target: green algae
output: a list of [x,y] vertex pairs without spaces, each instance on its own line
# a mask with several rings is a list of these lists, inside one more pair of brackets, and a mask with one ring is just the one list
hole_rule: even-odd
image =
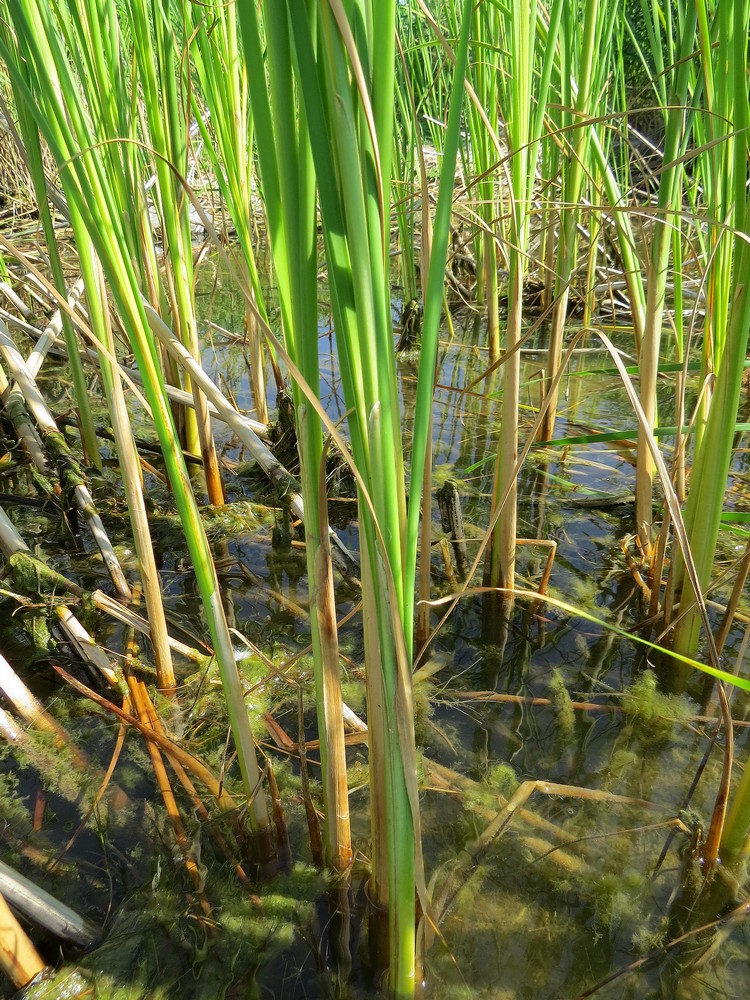
[[369,768],[366,761],[359,759],[355,759],[347,769],[347,777],[350,794],[355,791],[360,789],[369,787]]
[[417,745],[424,745],[429,743],[433,727],[431,722],[434,712],[433,695],[435,686],[428,681],[422,681],[413,685],[413,705],[415,738]]
[[64,468],[67,481],[61,473],[61,483],[71,491],[78,485],[85,484],[87,479],[82,466],[73,454],[64,435],[61,431],[52,431],[45,435],[45,442],[53,458]]
[[[49,792],[53,792],[71,803],[77,803],[94,782],[93,776],[84,774],[74,763],[74,759],[68,746],[61,745],[59,740],[54,734],[31,729],[25,732],[24,741],[13,746],[13,755],[21,764],[31,767],[38,775],[42,787]],[[91,790],[92,797],[95,792]]]
[[366,688],[363,679],[354,678],[350,676],[342,682],[342,696],[345,704],[357,714],[362,714],[366,707]]
[[659,691],[656,674],[650,670],[646,670],[623,692],[622,699],[623,712],[633,728],[634,732],[643,743],[657,746],[667,743],[672,737],[675,725],[687,723],[694,711],[687,697],[665,694]]
[[15,587],[23,593],[32,594],[58,595],[62,593],[72,593],[78,596],[81,592],[79,587],[51,568],[42,560],[25,551],[17,551],[7,557],[6,561]]
[[[616,926],[628,921],[635,929],[644,916],[644,904],[650,891],[650,881],[644,873],[631,869],[623,872],[607,872],[600,874],[589,883],[589,898],[596,911],[597,921],[606,927],[610,933]],[[583,893],[583,887],[579,887],[579,892]]]
[[315,916],[313,900],[325,890],[325,882],[315,869],[298,863],[287,875],[277,876],[264,892],[262,903],[235,886],[209,878],[206,887],[207,897],[220,896],[221,902],[215,906],[212,921],[206,926],[182,895],[165,869],[156,874],[152,881],[117,910],[103,943],[79,962],[96,987],[98,996],[107,1000],[171,1000],[178,996],[186,1000],[220,1000],[242,987],[242,997],[251,1000],[264,994],[256,979],[257,970],[278,955],[289,951],[299,939],[300,929],[314,925]]
[[268,527],[272,525],[274,520],[274,512],[272,508],[245,500],[237,500],[222,506],[203,508],[201,514],[209,541],[214,541],[233,538],[256,532],[262,527]]
[[[21,842],[28,836],[31,830],[31,825],[29,811],[20,792],[20,782],[18,774],[13,771],[0,771],[0,815],[2,815],[3,828],[5,836]],[[5,763],[5,758],[10,756],[8,747],[0,743],[0,767]]]
[[515,791],[519,784],[518,775],[512,766],[506,763],[502,762],[489,767],[485,779],[487,786],[492,790],[493,794],[509,798]]
[[[508,841],[504,850],[495,852],[474,869],[457,894],[446,917],[441,922],[441,940],[428,956],[427,978],[429,998],[442,1000],[459,996],[525,998],[575,995],[572,989],[547,992],[550,980],[559,974],[560,956],[579,931],[577,921],[559,904],[561,897],[550,890],[549,882],[533,868],[527,868],[519,856],[519,843]],[[452,942],[456,942],[456,952],[449,950]]]
[[575,734],[575,711],[562,672],[557,668],[553,668],[549,681],[550,697],[555,710],[558,729],[557,735],[558,743],[561,747],[572,742]]
[[487,766],[480,781],[474,782],[464,790],[464,802],[469,812],[478,811],[484,814],[498,811],[512,795],[519,783],[517,774],[511,765],[501,762]]
[[[183,690],[188,697],[184,700],[190,705],[189,711],[181,712],[169,702],[165,706],[168,710],[177,734],[181,737],[191,738],[191,734],[200,729],[201,754],[211,767],[220,763],[226,740],[226,709],[222,699],[216,697],[216,690],[221,687],[221,680],[214,657],[208,657],[202,669],[190,675],[183,683]],[[245,697],[245,703],[253,732],[261,732],[265,727],[264,716],[272,710],[279,691],[283,685],[269,670],[268,664],[259,656],[241,646],[236,650],[237,664]]]

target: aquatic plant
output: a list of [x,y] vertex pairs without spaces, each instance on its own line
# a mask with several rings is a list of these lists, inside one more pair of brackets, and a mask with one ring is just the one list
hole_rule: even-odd
[[[723,506],[723,490],[729,472],[742,378],[750,331],[750,307],[745,279],[749,255],[750,205],[747,194],[750,111],[745,83],[748,51],[747,26],[750,22],[750,5],[741,3],[729,11],[726,6],[700,7],[700,33],[703,39],[709,31],[708,13],[713,15],[710,31],[717,36],[717,48],[702,49],[701,69],[707,101],[713,102],[715,64],[728,73],[733,86],[719,89],[731,103],[719,109],[710,105],[706,113],[711,122],[706,143],[699,153],[708,194],[709,231],[707,267],[708,296],[707,328],[704,333],[703,372],[705,380],[716,378],[713,390],[702,397],[697,416],[697,434],[690,489],[685,509],[685,520],[702,588],[709,587]],[[683,563],[677,554],[672,571],[671,592],[680,597],[679,620],[674,630],[673,645],[679,651],[694,651],[700,629],[694,609],[694,594],[683,578]]]
[[[251,803],[263,854],[269,854],[269,819],[263,795],[256,794],[260,772],[243,702],[231,639],[219,597],[218,579],[183,456],[158,361],[158,351],[144,306],[142,288],[149,288],[149,247],[154,260],[152,230],[140,230],[146,208],[142,190],[143,169],[134,158],[137,151],[127,113],[131,98],[125,85],[122,52],[114,7],[91,0],[64,6],[10,1],[7,11],[23,66],[5,38],[0,43],[0,50],[20,101],[25,102],[60,169],[60,181],[71,223],[77,236],[82,263],[91,260],[91,246],[99,259],[142,376],[144,388],[187,539],[224,686],[247,797]],[[92,269],[88,276],[92,307],[98,302],[101,288]],[[168,168],[163,176],[174,196],[173,175]],[[174,212],[178,206],[163,192]],[[74,60],[67,59],[68,50],[77,54]],[[145,275],[136,269],[138,262],[144,266]]]
[[[471,461],[454,463],[493,476],[488,532],[462,585],[449,575],[440,602],[451,609],[479,590],[523,604],[518,630],[554,628],[554,615],[580,616],[598,632],[664,657],[663,635],[654,642],[582,607],[606,599],[608,579],[560,572],[577,605],[545,594],[556,543],[542,511],[550,489],[569,494],[571,478],[549,476],[551,450],[536,466],[544,485],[533,527],[551,552],[538,594],[516,584],[518,478],[535,437],[551,438],[565,366],[584,346],[581,331],[565,351],[570,301],[580,297],[587,326],[604,327],[595,302],[608,282],[624,284],[636,357],[627,369],[607,337],[601,336],[639,424],[553,441],[562,474],[571,447],[622,445],[637,435],[635,528],[646,569],[627,552],[626,574],[655,617],[662,592],[662,567],[672,557],[662,619],[679,669],[748,687],[721,665],[709,634],[708,665],[698,654],[733,448],[750,319],[745,277],[750,265],[748,178],[747,2],[641,3],[638,30],[615,2],[514,1],[276,0],[240,4],[165,0],[4,0],[0,45],[47,246],[49,276],[18,251],[18,258],[60,307],[86,458],[101,465],[75,330],[96,352],[136,546],[149,623],[120,608],[129,626],[150,633],[160,688],[177,686],[120,357],[133,352],[179,514],[218,667],[260,861],[270,861],[274,847],[264,781],[267,776],[280,854],[285,855],[284,824],[272,766],[260,768],[245,693],[270,674],[295,693],[310,681],[303,656],[293,679],[253,648],[251,669],[240,670],[198,493],[217,506],[224,500],[206,399],[271,476],[303,525],[321,769],[324,847],[310,853],[331,871],[330,913],[344,926],[332,948],[338,977],[349,975],[349,879],[355,853],[349,818],[350,783],[362,775],[347,760],[340,664],[363,651],[339,647],[333,574],[341,545],[329,527],[326,467],[332,453],[349,466],[357,489],[372,848],[368,895],[376,914],[387,914],[387,946],[372,964],[387,968],[391,995],[410,997],[421,974],[422,950],[464,883],[462,904],[474,903],[473,870],[488,879],[485,857],[534,792],[577,794],[568,786],[523,780],[491,754],[483,726],[476,752],[482,784],[417,758],[414,724],[452,750],[453,730],[430,715],[440,690],[432,674],[412,697],[412,671],[430,642],[432,448],[441,316],[460,264],[477,272],[467,305],[487,317],[487,356],[474,344],[480,371],[469,385],[460,360],[451,375],[467,397],[490,385],[477,408],[492,410],[500,373],[499,427],[484,418]],[[204,370],[197,330],[191,217],[198,219],[245,295],[245,321],[255,413],[266,420],[264,366],[270,358],[278,390],[290,380],[300,472],[299,487]],[[122,707],[64,673],[65,680],[148,739],[148,754],[197,907],[208,927],[212,909],[165,763],[170,761],[201,824],[211,825],[188,775],[201,775],[226,814],[235,805],[220,780],[165,733],[147,689],[133,639],[122,655],[127,674],[99,662]],[[481,692],[554,713],[559,751],[576,747],[579,712],[624,711],[627,732],[657,754],[689,710],[657,692],[655,674],[646,671],[615,706],[573,699],[567,674],[557,667],[540,682],[549,698]],[[422,858],[420,786],[445,784],[474,839],[430,901]],[[627,129],[625,48],[629,39],[647,68],[665,135],[660,164],[643,190],[634,187]],[[722,834],[732,759],[732,736],[727,734],[716,806],[708,828],[705,872],[722,858],[740,864],[749,852],[750,786],[741,780]],[[424,309],[414,405],[404,417],[394,354],[393,313],[416,317]],[[6,561],[26,590],[82,596],[81,588],[28,554],[0,519]],[[332,422],[321,372],[318,295],[321,263],[327,280],[344,419]],[[516,656],[509,612],[482,622],[496,666],[527,683],[531,657]],[[86,319],[69,308],[53,213],[71,224],[85,293]],[[228,248],[201,189],[189,179],[197,136],[237,237]],[[614,874],[602,882],[599,933],[615,934],[620,914],[632,916],[627,884]],[[300,739],[291,742],[273,713],[268,686],[251,711],[307,769],[304,704],[298,707]],[[546,857],[570,872],[586,866],[576,853],[559,849],[566,832],[546,828],[550,843],[526,836],[519,858]],[[281,329],[273,329],[256,261],[258,219],[268,237]],[[33,385],[4,326],[0,346],[12,373],[0,390],[10,395]],[[211,732],[210,763],[224,769],[223,714],[211,707],[201,721]],[[529,327],[531,275],[541,280],[541,316],[552,315],[549,345],[538,341],[543,319]],[[658,427],[657,387],[674,376],[675,428]],[[313,842],[317,830],[316,781],[304,773],[298,788]],[[530,338],[547,353],[542,371],[521,384],[521,356]],[[638,771],[639,756],[624,746],[611,756],[608,783]],[[652,554],[656,471],[664,481],[668,517]],[[398,233],[403,303],[392,294],[392,220]],[[226,916],[230,945],[249,916],[240,906]],[[200,452],[205,478],[189,476],[184,452]],[[597,373],[583,365],[572,390],[583,395]],[[685,316],[690,270],[698,274],[696,308]],[[661,455],[674,436],[674,490]],[[533,411],[534,427],[519,454],[521,417]],[[598,802],[624,801],[612,790],[581,790]],[[285,903],[278,941],[288,948],[292,937]],[[53,416],[38,419],[44,436],[59,440]],[[500,264],[507,265],[507,317],[502,314]],[[589,490],[583,502],[630,502]],[[439,167],[428,166],[423,136],[431,137]],[[729,603],[721,643],[737,608],[739,589]],[[206,660],[194,649],[188,653],[210,682]],[[701,295],[708,305],[705,330],[698,330]],[[243,885],[243,866],[220,847]],[[57,176],[44,175],[46,150],[54,160]],[[731,735],[731,714],[724,698],[721,717]],[[169,401],[179,383],[192,396]],[[475,587],[484,549],[484,588]],[[453,226],[453,269],[445,274]],[[299,893],[318,892],[317,875]],[[463,182],[455,184],[459,147]]]
[[[462,69],[468,38],[468,20],[463,31],[444,155],[443,179],[430,254],[412,456],[412,484],[407,515],[389,289],[389,206],[393,129],[395,3],[377,5],[363,25],[355,25],[354,13],[296,2],[289,5],[289,14],[279,5],[264,5],[270,95],[261,79],[250,86],[258,136],[260,169],[283,304],[285,345],[294,380],[305,505],[319,512],[311,523],[324,523],[325,509],[318,483],[322,452],[321,407],[317,401],[318,343],[311,335],[310,308],[315,306],[315,182],[319,192],[324,241],[353,460],[360,496],[363,604],[367,672],[373,848],[372,900],[388,913],[389,975],[393,995],[411,996],[415,983],[415,884],[424,899],[409,668],[411,654],[421,472],[426,449],[459,118]],[[316,660],[319,716],[324,750],[329,859],[343,869],[347,857],[332,821],[341,814],[347,790],[339,762],[331,759],[331,742],[342,723],[330,697],[339,697],[334,633],[327,636],[330,655],[326,661],[318,645]],[[248,63],[261,58],[261,29],[257,16],[247,9],[240,13]],[[307,535],[310,578],[320,580],[319,560],[325,559],[324,536]],[[298,149],[297,160],[289,158],[288,149]]]
[[254,170],[253,157],[253,124],[248,96],[248,80],[239,37],[235,9],[231,6],[210,3],[200,7],[186,1],[182,6],[186,35],[190,41],[188,49],[200,90],[190,87],[191,109],[236,234],[242,252],[236,259],[245,287],[251,291],[253,302],[246,310],[245,323],[251,371],[252,396],[258,421],[268,423],[264,362],[268,345],[264,345],[256,317],[259,312],[262,321],[268,321],[256,263],[253,227],[254,214],[253,199]]
[[[507,229],[509,270],[508,287],[508,319],[505,336],[502,372],[502,416],[493,488],[492,517],[497,518],[485,567],[485,581],[489,586],[512,590],[515,584],[517,521],[516,467],[519,448],[520,350],[523,334],[524,280],[528,267],[531,232],[531,221],[540,141],[543,132],[557,47],[557,38],[564,4],[552,4],[547,31],[542,32],[536,3],[517,2],[508,16],[502,19],[503,57],[498,99],[498,107],[505,122],[508,154],[510,217]],[[534,75],[538,67],[540,82],[532,101]],[[502,513],[498,510],[502,499]]]
[[[539,432],[543,441],[552,437],[557,405],[557,392],[550,384],[559,367],[574,271],[578,265],[579,219],[581,205],[587,201],[583,184],[595,189],[598,181],[597,162],[590,150],[598,126],[593,123],[605,109],[603,100],[606,79],[610,71],[613,29],[616,15],[615,5],[592,0],[579,9],[577,5],[564,4],[559,29],[559,136],[564,145],[561,168],[559,201],[560,207],[559,246],[554,264],[555,281],[547,364],[548,410]],[[546,44],[554,44],[555,38],[551,32]]]

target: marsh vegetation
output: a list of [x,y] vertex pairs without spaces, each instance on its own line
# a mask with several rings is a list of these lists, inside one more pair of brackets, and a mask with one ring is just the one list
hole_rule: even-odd
[[154,998],[732,996],[746,992],[750,780],[747,765],[750,518],[747,454],[750,237],[748,64],[749,0],[619,4],[609,0],[268,0],[244,4],[174,0],[0,0],[0,272],[0,543],[4,572],[0,601],[0,955],[4,996]]

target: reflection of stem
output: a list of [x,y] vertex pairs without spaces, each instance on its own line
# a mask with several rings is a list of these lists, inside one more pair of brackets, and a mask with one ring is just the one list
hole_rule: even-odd
[[311,853],[313,862],[321,872],[325,866],[325,853],[321,835],[319,819],[311,795],[307,762],[307,748],[304,729],[304,712],[302,688],[298,689],[298,741],[297,748],[299,756],[301,785],[302,795],[308,827],[308,831]]
[[[732,717],[724,683],[717,679],[716,688],[721,710],[722,721],[725,731],[725,744],[722,759],[722,772],[704,850],[706,873],[710,876],[717,862],[727,814],[733,759],[733,736]],[[747,830],[747,824],[745,824],[745,834]]]
[[735,580],[725,614],[715,640],[718,654],[721,654],[734,618],[750,568],[750,541],[748,541],[744,552],[737,566]]
[[[465,848],[456,866],[448,875],[444,885],[433,895],[432,917],[436,925],[444,918],[460,890],[499,838],[507,829],[517,813],[526,820],[531,814],[523,808],[533,793],[538,791],[544,794],[612,804],[635,805],[642,809],[659,809],[656,805],[644,800],[613,794],[602,790],[582,788],[550,782],[532,780],[523,782],[507,802],[498,796],[503,805],[476,840]],[[551,854],[563,867],[574,870],[585,868],[585,862],[559,847],[552,847],[548,844],[544,854]]]
[[662,956],[695,935],[720,927],[726,924],[733,928],[750,914],[750,896],[728,914],[697,928],[692,928],[676,938],[671,940],[661,948],[654,951],[648,955],[618,970],[577,996],[575,1000],[583,1000],[594,995],[607,985],[624,975],[630,974],[656,962]]
[[352,969],[352,958],[350,945],[351,935],[351,906],[348,876],[342,884],[332,886],[329,891],[330,919],[328,929],[333,965],[335,969],[338,984],[343,985],[347,983],[350,977]]
[[[204,875],[196,858],[194,845],[190,842],[181,817],[160,750],[148,739],[147,748],[151,760],[155,778],[171,823],[176,843],[190,880],[196,893],[203,914],[207,921],[212,920],[212,909],[203,892]],[[150,703],[144,683],[131,674],[127,674],[127,681],[133,703],[141,722],[145,727],[154,728]],[[204,926],[208,930],[212,925],[207,922]]]

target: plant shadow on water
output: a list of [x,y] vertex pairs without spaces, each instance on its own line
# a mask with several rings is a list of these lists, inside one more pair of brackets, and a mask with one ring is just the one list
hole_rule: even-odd
[[[701,782],[684,810],[694,775],[710,739],[701,720],[702,681],[681,698],[659,695],[651,665],[636,645],[606,629],[540,602],[518,601],[506,621],[487,595],[465,596],[434,640],[414,686],[418,742],[423,751],[423,850],[441,925],[426,962],[428,996],[570,998],[627,965],[647,959],[634,973],[598,990],[599,996],[730,996],[750,986],[744,923],[713,953],[710,931],[692,941],[693,950],[660,950],[679,933],[675,912],[689,859],[691,826],[709,815],[721,764],[711,756]],[[200,863],[205,897],[217,901],[208,919],[185,888],[164,821],[151,803],[156,787],[146,751],[131,733],[114,774],[129,803],[115,809],[111,790],[96,807],[86,830],[77,826],[103,778],[79,775],[47,737],[29,736],[22,769],[6,748],[0,759],[5,858],[105,929],[104,942],[77,961],[103,997],[134,998],[272,997],[371,996],[377,990],[361,944],[365,910],[354,900],[352,972],[348,985],[334,986],[327,975],[329,911],[324,880],[311,864],[307,828],[302,815],[299,765],[268,744],[290,831],[292,866],[255,895],[242,890],[198,823],[188,833]],[[626,631],[645,615],[641,592],[619,545],[629,531],[632,470],[627,445],[576,444],[534,452],[521,477],[520,531],[529,538],[555,538],[558,547],[550,591]],[[231,507],[208,518],[230,623],[278,664],[305,650],[309,639],[305,558],[289,546],[283,513],[261,505],[257,479],[241,465],[227,483]],[[469,549],[481,538],[488,512],[498,404],[495,396],[464,390],[482,369],[476,353],[460,334],[442,345],[434,411],[436,483],[451,477],[460,484]],[[35,666],[62,657],[29,609],[4,620],[0,644],[16,661],[29,663],[27,680],[93,760],[106,769],[118,727]],[[183,667],[178,701],[161,706],[172,728],[219,773],[226,765],[224,716],[214,697],[212,673]],[[189,636],[199,613],[190,567],[179,547],[167,493],[155,479],[149,493],[166,608]],[[268,715],[297,739],[296,688],[313,684],[306,655],[281,679],[254,655],[238,652],[250,713],[259,730]],[[625,397],[602,363],[603,374],[572,375],[560,423],[569,435],[627,421]],[[71,555],[68,532],[56,520],[22,510],[18,519],[64,572],[69,568],[92,591],[105,574],[87,552]],[[240,401],[248,392],[242,348],[213,341],[205,359]],[[355,710],[363,705],[362,640],[356,619],[340,636],[349,667],[344,696]],[[349,757],[354,836],[365,845],[370,831],[363,755],[353,747]],[[105,470],[99,493],[117,540],[119,486]],[[519,577],[530,590],[537,585],[544,559],[531,547],[523,550]],[[432,552],[433,593],[451,593],[438,544]],[[408,428],[413,377],[408,357],[401,365],[401,393]],[[353,609],[358,596],[343,582],[336,593],[339,617]],[[228,432],[219,445],[230,467],[244,460]],[[329,412],[341,416],[335,372],[328,370]],[[620,496],[610,508],[580,506],[580,496]],[[345,518],[339,530],[347,545],[357,546],[357,524]],[[330,355],[328,318],[321,316],[322,365]],[[122,628],[99,640],[113,650],[124,648]],[[738,691],[733,716],[745,719],[748,699]],[[534,392],[535,358],[527,362],[528,392]],[[222,308],[220,273],[210,308]],[[32,830],[33,801],[44,808]],[[306,739],[317,736],[311,720],[305,719]],[[433,509],[434,540],[442,535]],[[587,353],[575,363],[593,368]],[[47,997],[42,984],[27,993]]]

